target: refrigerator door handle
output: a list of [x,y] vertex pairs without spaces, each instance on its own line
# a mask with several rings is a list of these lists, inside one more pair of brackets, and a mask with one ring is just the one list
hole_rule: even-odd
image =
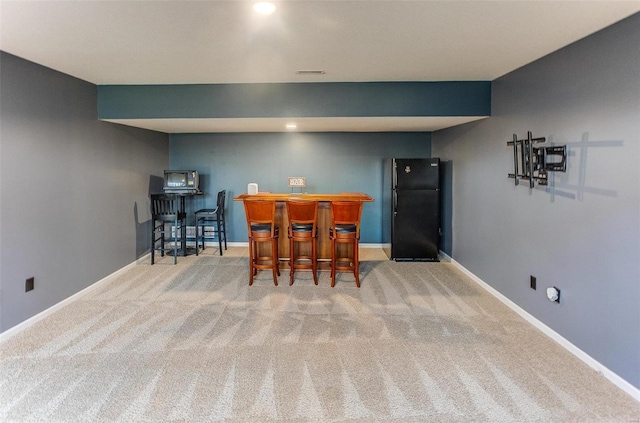
[[396,190],[395,189],[397,186],[397,166],[396,161],[394,158],[392,161],[393,164],[392,169],[392,189]]
[[397,192],[394,188],[393,193],[393,213],[395,217],[397,214]]

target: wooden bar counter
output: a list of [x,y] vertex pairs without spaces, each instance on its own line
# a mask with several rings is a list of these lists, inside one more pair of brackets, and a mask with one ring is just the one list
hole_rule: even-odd
[[[284,267],[288,267],[289,249],[289,242],[287,234],[288,222],[288,218],[286,208],[286,201],[290,200],[309,201],[318,201],[318,231],[317,252],[320,269],[328,269],[327,263],[321,263],[330,261],[331,257],[331,242],[329,236],[329,228],[331,225],[330,203],[333,201],[351,201],[374,202],[373,198],[364,193],[357,192],[353,192],[334,194],[286,194],[278,193],[260,192],[254,195],[243,194],[233,198],[234,201],[243,201],[245,198],[252,199],[276,200],[276,223],[280,229],[280,234],[278,244],[278,251],[282,266],[286,263]],[[310,247],[306,245],[302,245],[299,254],[305,254],[310,255]],[[341,245],[337,248],[345,247],[345,251],[339,250],[341,255],[345,254],[352,255],[352,252],[346,249],[346,245]]]

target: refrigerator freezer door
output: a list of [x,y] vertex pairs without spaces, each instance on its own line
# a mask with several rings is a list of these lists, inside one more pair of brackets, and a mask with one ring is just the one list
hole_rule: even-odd
[[394,180],[395,188],[399,190],[430,189],[439,189],[439,158],[432,158],[430,159],[395,159],[395,171]]
[[439,192],[435,190],[415,190],[411,191],[395,191],[395,209],[393,214],[391,255],[393,259],[419,259],[438,260],[440,219],[439,212]]

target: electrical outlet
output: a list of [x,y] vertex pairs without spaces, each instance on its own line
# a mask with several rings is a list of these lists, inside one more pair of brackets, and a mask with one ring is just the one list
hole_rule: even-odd
[[31,278],[26,279],[25,288],[25,293],[34,289],[34,277],[29,277]]
[[534,276],[530,276],[530,285],[531,289],[536,290],[536,277]]
[[547,288],[547,296],[549,300],[553,302],[560,303],[560,289],[556,287],[551,287]]

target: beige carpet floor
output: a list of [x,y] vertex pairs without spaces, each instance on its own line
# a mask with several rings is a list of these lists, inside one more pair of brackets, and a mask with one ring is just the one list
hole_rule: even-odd
[[314,286],[310,273],[302,273],[293,286],[288,286],[288,272],[282,272],[280,287],[274,287],[269,272],[261,272],[253,286],[248,286],[248,264],[243,252],[232,249],[220,258],[215,248],[207,248],[203,255],[181,258],[175,267],[168,258],[153,266],[144,261],[36,324],[0,344],[0,421],[5,422],[440,422],[640,422],[640,404],[518,316],[448,263],[397,263],[379,259],[364,250],[361,268],[362,288],[356,289],[352,275],[341,274],[335,288],[330,288],[329,272],[321,272],[319,286]]

